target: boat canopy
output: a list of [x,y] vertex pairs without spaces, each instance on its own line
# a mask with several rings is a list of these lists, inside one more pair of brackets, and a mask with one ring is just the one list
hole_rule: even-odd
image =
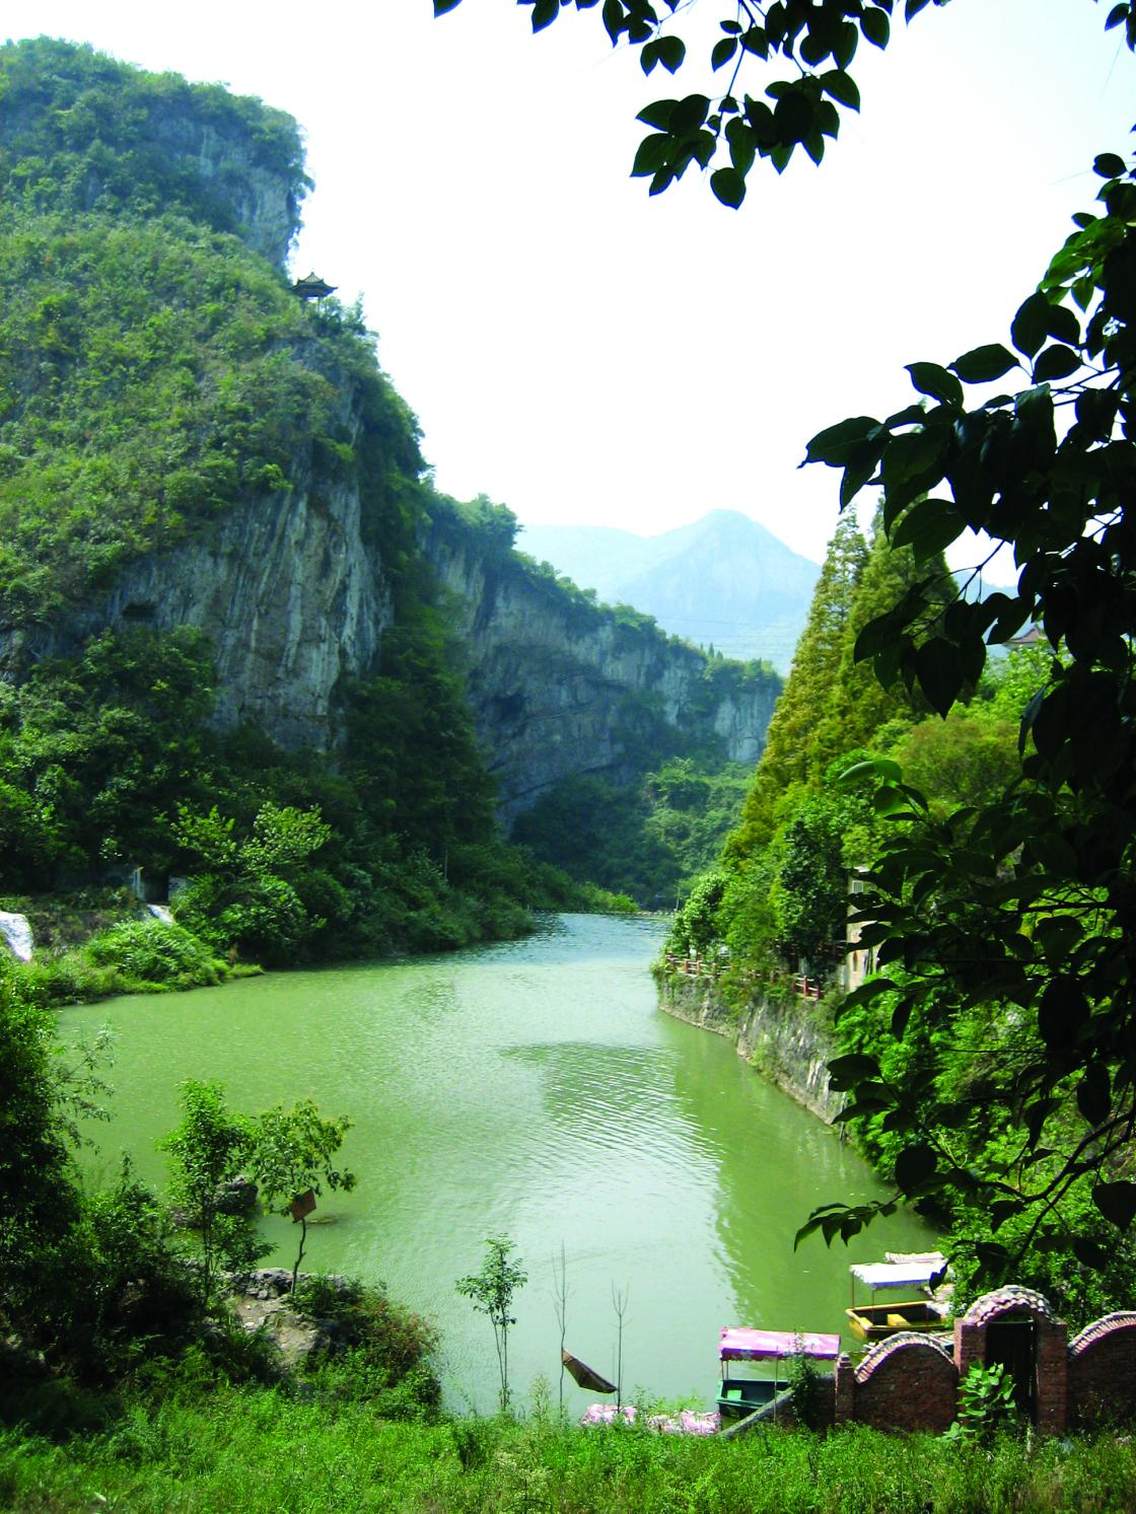
[[840,1337],[836,1334],[801,1333],[769,1331],[745,1327],[722,1327],[720,1335],[719,1356],[721,1360],[765,1360],[804,1356],[826,1360],[836,1360],[840,1350]]
[[851,1276],[874,1290],[885,1288],[928,1286],[934,1278],[943,1272],[946,1265],[945,1259],[941,1256],[933,1260],[911,1260],[895,1263],[853,1264],[850,1268]]

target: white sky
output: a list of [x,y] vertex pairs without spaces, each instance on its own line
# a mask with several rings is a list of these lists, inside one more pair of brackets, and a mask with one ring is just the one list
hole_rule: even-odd
[[[1125,151],[1136,108],[1133,61],[1090,0],[960,0],[896,26],[886,55],[862,44],[854,68],[864,101],[818,171],[801,154],[781,180],[759,162],[740,212],[718,206],[697,171],[657,199],[626,175],[642,129],[633,115],[652,98],[707,89],[708,67],[692,59],[674,81],[660,70],[645,80],[633,54],[612,53],[595,10],[570,14],[533,39],[526,11],[505,0],[470,0],[435,22],[429,0],[374,0],[369,4],[197,0],[190,6],[105,0],[31,0],[4,8],[9,34],[68,36],[145,67],[223,83],[293,113],[307,133],[309,174],[316,180],[293,270],[320,272],[349,300],[361,292],[384,366],[419,417],[439,486],[462,498],[484,491],[532,523],[609,524],[652,535],[722,507],[750,513],[797,550],[819,559],[836,520],[836,473],[820,467],[796,471],[809,435],[851,413],[885,414],[912,399],[903,363],[950,360],[977,343],[1004,339],[1011,316],[1099,184],[1089,169],[1096,151]],[[714,33],[728,0],[703,0],[696,18]]]

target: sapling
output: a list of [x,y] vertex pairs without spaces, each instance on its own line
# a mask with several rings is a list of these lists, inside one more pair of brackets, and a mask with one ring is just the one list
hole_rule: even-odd
[[480,1272],[457,1280],[455,1287],[460,1294],[470,1299],[475,1310],[489,1316],[493,1328],[500,1375],[499,1403],[502,1415],[508,1412],[510,1396],[508,1377],[508,1330],[517,1320],[510,1312],[514,1295],[527,1281],[527,1275],[519,1263],[511,1260],[510,1255],[515,1249],[515,1243],[506,1238],[492,1237],[486,1239],[486,1255]]

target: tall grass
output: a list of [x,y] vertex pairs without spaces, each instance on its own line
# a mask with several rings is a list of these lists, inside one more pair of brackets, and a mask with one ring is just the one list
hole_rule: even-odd
[[670,1514],[804,1514],[1002,1514],[1011,1511],[1118,1511],[1136,1508],[1136,1449],[1120,1436],[1028,1443],[1006,1439],[985,1450],[924,1437],[897,1438],[855,1427],[824,1438],[805,1432],[774,1431],[729,1443],[666,1437],[632,1429],[580,1431],[547,1418],[526,1422],[467,1420],[427,1424],[382,1422],[368,1405],[297,1398],[275,1389],[222,1388],[205,1398],[180,1395],[128,1405],[110,1429],[59,1443],[18,1428],[0,1432],[0,1507],[43,1514],[72,1510],[207,1511],[211,1514],[317,1514],[361,1510],[510,1514],[658,1511]]

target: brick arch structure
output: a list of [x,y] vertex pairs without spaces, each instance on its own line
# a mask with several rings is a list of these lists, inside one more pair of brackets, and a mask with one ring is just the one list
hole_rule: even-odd
[[1124,1311],[1109,1314],[1088,1326],[1070,1342],[1068,1353],[1068,1409],[1070,1426],[1084,1426],[1102,1420],[1116,1422],[1136,1420],[1136,1312]]
[[958,1374],[948,1346],[930,1336],[914,1332],[900,1332],[871,1347],[854,1369],[846,1355],[837,1363],[837,1421],[853,1419],[882,1430],[944,1432],[956,1417]]
[[[1059,1434],[1066,1429],[1068,1369],[1067,1328],[1064,1322],[1056,1318],[1049,1301],[1033,1290],[1016,1285],[1009,1285],[977,1298],[964,1315],[954,1322],[954,1358],[961,1381],[974,1364],[988,1366],[999,1360],[1010,1366],[1010,1354],[1018,1355],[1012,1369],[1021,1391],[1020,1404],[1030,1415],[1040,1432]],[[1006,1350],[1014,1330],[1021,1331],[1022,1339],[1011,1351]],[[1030,1359],[1021,1360],[1023,1351]]]

